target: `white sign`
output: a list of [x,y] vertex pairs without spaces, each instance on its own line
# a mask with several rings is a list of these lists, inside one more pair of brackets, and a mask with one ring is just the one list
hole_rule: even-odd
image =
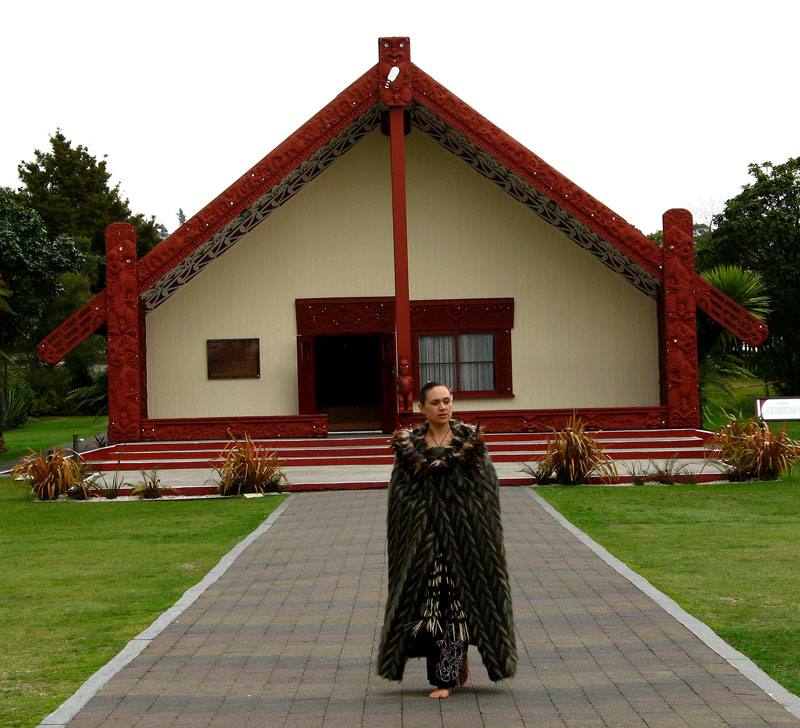
[[788,397],[784,398],[757,398],[755,402],[756,415],[766,421],[775,421],[800,420],[800,397]]

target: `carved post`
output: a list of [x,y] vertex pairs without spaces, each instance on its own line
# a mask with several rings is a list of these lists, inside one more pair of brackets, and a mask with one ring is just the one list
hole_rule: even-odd
[[403,107],[411,103],[410,68],[410,53],[409,38],[379,38],[379,98],[389,109],[394,254],[396,331],[398,363],[402,358],[411,361],[410,301],[408,263],[405,155]]
[[127,223],[114,223],[106,228],[106,288],[109,407],[109,442],[136,441],[140,439],[141,404],[140,399],[140,355],[136,234],[135,228]]
[[689,211],[681,209],[671,209],[663,215],[663,305],[664,367],[669,427],[699,427],[701,423],[698,374],[694,246],[692,217]]

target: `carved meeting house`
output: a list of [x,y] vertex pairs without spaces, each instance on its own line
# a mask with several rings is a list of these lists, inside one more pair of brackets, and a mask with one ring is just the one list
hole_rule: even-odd
[[107,288],[45,339],[38,347],[42,360],[54,364],[95,331],[106,331],[108,344],[110,441],[226,438],[227,431],[259,437],[325,436],[331,430],[391,430],[415,417],[398,404],[398,363],[405,357],[414,394],[426,380],[439,380],[452,388],[458,415],[494,431],[541,431],[561,425],[575,408],[592,428],[647,429],[699,427],[696,315],[699,308],[753,347],[765,340],[766,327],[695,274],[691,214],[678,208],[665,212],[661,247],[491,123],[411,62],[409,38],[379,38],[378,62],[297,131],[139,261],[133,226],[118,222],[107,229]]

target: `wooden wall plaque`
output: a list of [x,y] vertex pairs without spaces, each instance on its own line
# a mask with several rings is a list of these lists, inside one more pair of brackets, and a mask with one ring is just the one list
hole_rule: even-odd
[[217,340],[207,340],[207,355],[208,379],[260,378],[260,352],[259,339],[219,339]]

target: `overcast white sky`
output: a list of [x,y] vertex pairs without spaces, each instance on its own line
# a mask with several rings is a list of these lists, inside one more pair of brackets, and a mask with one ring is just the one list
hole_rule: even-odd
[[108,169],[135,211],[154,216],[173,232],[179,207],[191,217],[377,61],[377,38],[386,35],[409,35],[413,61],[479,112],[647,234],[661,228],[661,213],[672,207],[688,207],[701,222],[746,184],[749,162],[778,162],[800,155],[797,30],[800,25],[800,4],[794,0],[749,2],[716,0],[523,2],[307,2],[215,2],[30,1],[4,5],[0,15],[0,56],[3,72],[0,160],[0,185],[18,187],[17,164],[49,146],[49,137],[57,128],[99,158],[107,154]]

